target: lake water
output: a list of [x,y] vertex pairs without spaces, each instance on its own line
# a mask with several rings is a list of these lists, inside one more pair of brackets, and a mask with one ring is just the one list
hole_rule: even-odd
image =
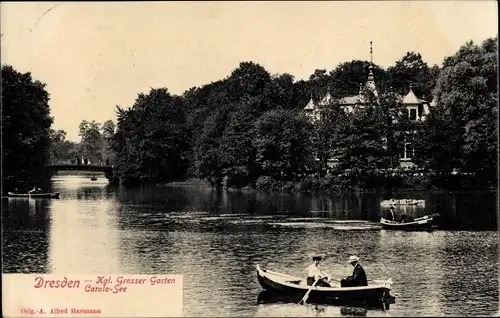
[[[151,185],[134,188],[110,186],[103,177],[94,182],[84,176],[61,176],[53,178],[52,189],[61,193],[60,200],[2,199],[4,273],[65,273],[184,274],[184,315],[189,316],[424,316],[493,315],[499,311],[498,241],[496,193],[400,193],[399,197],[424,198],[427,202],[425,208],[407,208],[406,212],[414,216],[440,212],[440,229],[429,232],[410,232],[382,230],[377,222],[380,217],[380,194],[358,194],[327,196],[266,194],[216,191],[200,185],[159,186]],[[276,271],[304,277],[312,252],[328,252],[334,255],[323,261],[322,267],[334,277],[340,278],[352,274],[352,267],[345,262],[351,253],[358,255],[370,279],[393,278],[392,293],[397,301],[387,310],[329,306],[310,307],[293,304],[258,304],[257,299],[262,289],[256,279],[256,263]]]

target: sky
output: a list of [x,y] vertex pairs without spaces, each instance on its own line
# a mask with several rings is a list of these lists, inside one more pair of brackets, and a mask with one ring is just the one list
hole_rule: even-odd
[[252,61],[261,64],[271,73],[290,73],[298,80],[307,78],[317,69],[333,69],[340,63],[355,59],[370,60],[369,42],[373,40],[373,62],[383,67],[392,65],[409,51],[418,52],[429,65],[441,64],[444,58],[453,54],[469,40],[479,43],[486,39],[497,35],[498,21],[496,0],[478,1],[326,1],[194,2],[56,2],[1,2],[0,7],[1,33],[1,63],[11,65],[20,72],[31,72],[34,79],[44,82],[51,98],[50,102],[51,114],[54,118],[53,128],[66,130],[68,140],[78,141],[78,125],[83,120],[103,122],[110,119],[116,122],[116,105],[126,108],[131,107],[139,93],[146,93],[152,88],[166,87],[173,94],[182,94],[185,90],[225,78],[243,61]]

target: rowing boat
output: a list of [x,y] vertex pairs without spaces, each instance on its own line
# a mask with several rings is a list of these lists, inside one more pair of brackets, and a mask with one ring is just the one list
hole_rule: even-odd
[[8,192],[8,196],[11,197],[20,197],[27,198],[31,197],[32,198],[59,198],[59,192],[51,193],[33,193],[29,194],[25,193],[18,193]]
[[417,218],[410,222],[400,222],[396,221],[388,220],[382,217],[380,221],[381,224],[384,229],[407,230],[428,230],[433,228],[434,215],[428,215],[418,218]]
[[[367,286],[347,287],[324,287],[314,286],[311,290],[308,302],[333,304],[339,301],[355,301],[374,302],[395,303],[395,298],[390,295],[392,280],[376,280],[370,281],[371,284]],[[303,278],[288,275],[263,269],[257,264],[257,277],[260,284],[269,294],[279,297],[285,297],[294,298],[298,301],[307,293],[311,286],[307,285],[307,280]]]
[[388,200],[381,200],[380,205],[385,207],[396,206],[419,206],[424,207],[426,202],[425,200],[409,199],[392,199]]

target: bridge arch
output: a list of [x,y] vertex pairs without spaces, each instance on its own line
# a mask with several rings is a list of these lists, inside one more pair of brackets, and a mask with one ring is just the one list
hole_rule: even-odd
[[93,164],[80,164],[68,162],[54,162],[45,166],[52,174],[57,171],[78,171],[99,172],[103,172],[108,180],[111,182],[115,181],[113,173],[113,166],[109,165]]

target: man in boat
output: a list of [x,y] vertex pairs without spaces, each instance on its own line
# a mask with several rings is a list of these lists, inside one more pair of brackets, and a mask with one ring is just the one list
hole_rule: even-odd
[[350,256],[349,261],[348,261],[354,268],[353,273],[352,275],[341,280],[341,287],[367,286],[367,279],[366,274],[363,268],[360,264],[359,262],[359,258],[356,256]]
[[312,285],[317,279],[318,281],[315,286],[326,287],[332,287],[329,283],[330,279],[329,276],[322,271],[319,264],[322,259],[322,255],[314,255],[313,258],[313,263],[308,266],[307,269],[308,275],[307,279],[307,283],[308,285]]
[[412,222],[415,220],[410,216],[405,213],[407,212],[403,212],[403,214],[401,216],[400,222],[403,223]]

